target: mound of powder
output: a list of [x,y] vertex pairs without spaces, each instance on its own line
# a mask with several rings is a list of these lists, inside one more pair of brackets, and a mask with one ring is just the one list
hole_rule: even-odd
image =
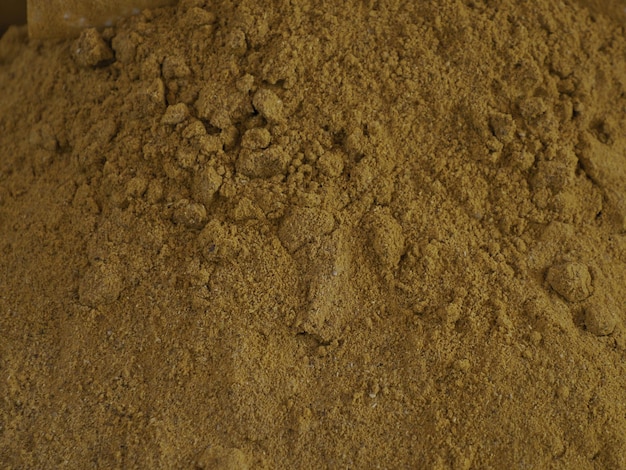
[[28,40],[25,28],[11,28],[0,41],[0,462],[7,468],[596,468],[626,469],[626,41],[621,6],[609,2],[445,0],[439,2],[182,0],[176,6],[147,10],[105,30],[86,29],[78,38],[65,41]]

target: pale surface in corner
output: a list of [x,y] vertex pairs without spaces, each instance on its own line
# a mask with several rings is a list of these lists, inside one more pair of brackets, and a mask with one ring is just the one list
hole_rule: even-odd
[[30,38],[65,38],[75,36],[85,27],[103,27],[112,25],[122,17],[135,14],[146,8],[152,8],[176,3],[176,0],[28,0],[28,26]]

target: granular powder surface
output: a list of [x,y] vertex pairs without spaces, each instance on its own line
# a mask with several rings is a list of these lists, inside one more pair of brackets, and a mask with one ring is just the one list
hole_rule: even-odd
[[86,30],[75,41],[29,41],[24,28],[11,28],[0,41],[0,456],[2,468],[435,468],[520,468],[626,469],[626,45],[622,5],[598,2],[454,0],[436,2],[279,0],[265,2],[182,0],[177,6],[146,11],[104,31]]

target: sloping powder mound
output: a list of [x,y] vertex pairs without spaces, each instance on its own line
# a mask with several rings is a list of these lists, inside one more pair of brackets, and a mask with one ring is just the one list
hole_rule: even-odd
[[10,29],[0,42],[0,463],[6,468],[626,468],[626,44],[623,22],[569,1],[320,2],[183,0],[175,7],[146,11],[104,31],[88,30],[72,42],[27,41],[25,29]]

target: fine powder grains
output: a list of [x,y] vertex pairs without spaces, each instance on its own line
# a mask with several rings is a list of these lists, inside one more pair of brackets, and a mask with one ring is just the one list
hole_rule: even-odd
[[0,41],[0,464],[6,468],[599,468],[626,469],[626,43],[623,16],[606,14],[598,2],[444,0],[440,2],[276,0],[267,2],[182,0],[177,6],[148,10],[103,31],[85,30],[78,39],[63,41],[27,40],[25,28],[11,28]]

